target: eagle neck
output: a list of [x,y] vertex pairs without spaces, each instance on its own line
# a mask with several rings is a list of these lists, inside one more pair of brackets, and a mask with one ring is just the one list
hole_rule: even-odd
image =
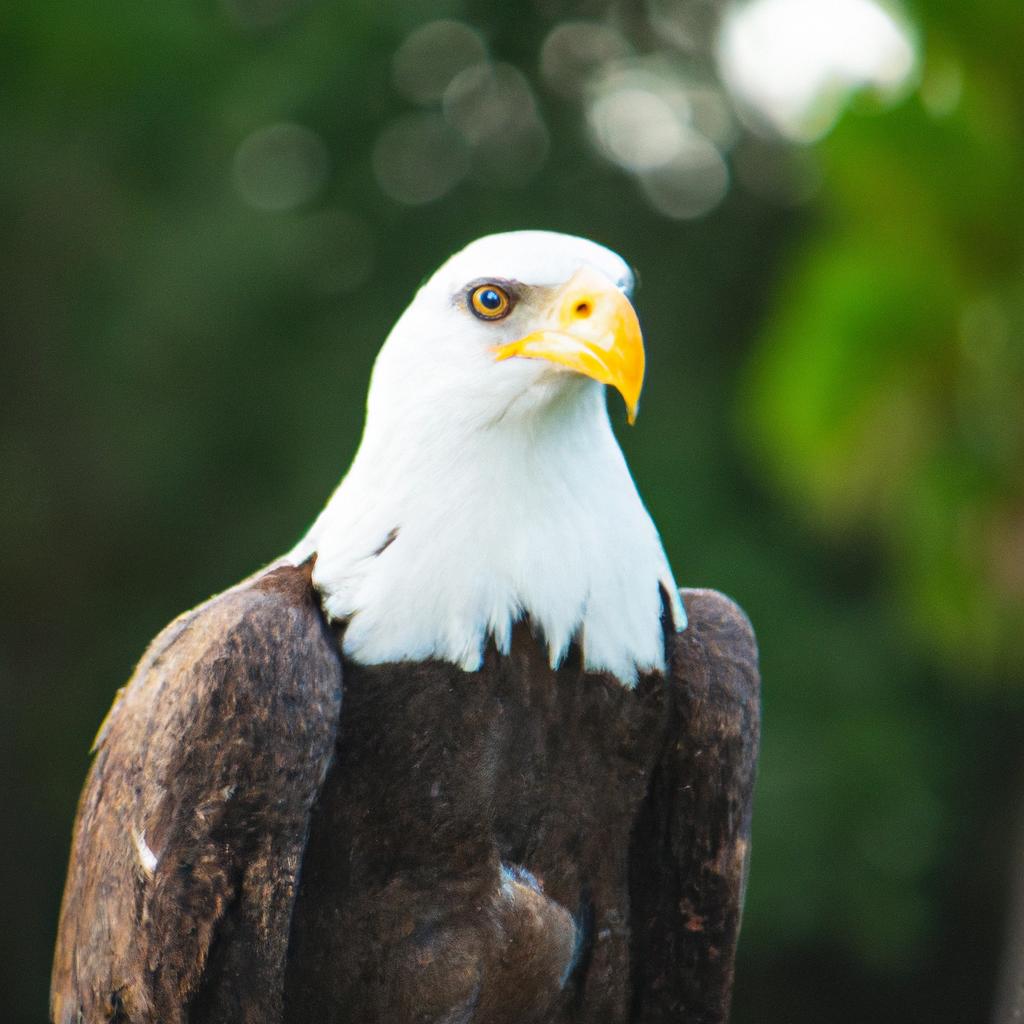
[[488,640],[507,652],[515,622],[528,617],[547,645],[551,665],[558,666],[574,639],[580,643],[586,669],[610,672],[631,686],[640,672],[665,669],[660,590],[677,593],[658,535],[635,488],[608,419],[603,389],[588,382],[581,395],[524,411],[512,409],[488,422],[450,418],[441,424],[407,415],[398,430],[370,419],[354,464],[294,557],[318,554],[314,579],[329,617],[346,622],[343,645],[347,656],[366,664],[435,658],[452,661],[469,670],[478,669]]

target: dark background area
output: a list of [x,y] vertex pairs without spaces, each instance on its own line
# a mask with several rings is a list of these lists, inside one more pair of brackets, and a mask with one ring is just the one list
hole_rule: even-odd
[[[722,29],[741,9],[697,0],[640,4],[259,0],[206,0],[165,6],[58,2],[12,8],[0,18],[0,561],[3,571],[0,745],[5,827],[0,849],[0,979],[6,1021],[43,1021],[50,959],[74,808],[96,726],[148,641],[172,617],[292,546],[344,472],[358,442],[366,384],[376,349],[424,276],[474,236],[535,226],[584,234],[616,249],[636,266],[649,363],[641,418],[631,430],[612,399],[619,435],[682,585],[722,588],[748,609],[763,648],[764,728],[752,865],[735,1001],[736,1024],[988,1021],[995,1001],[1012,879],[1024,871],[1018,836],[1024,801],[1024,262],[1024,19],[1017,0],[880,9],[870,0],[821,0],[825,23],[798,0],[760,0],[771,34],[754,56],[790,46],[783,70],[831,67],[796,119],[737,74],[757,62]],[[839,59],[861,54],[860,80]]]

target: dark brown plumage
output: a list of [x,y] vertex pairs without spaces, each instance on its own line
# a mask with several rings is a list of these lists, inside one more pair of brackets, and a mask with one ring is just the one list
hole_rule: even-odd
[[335,635],[322,616],[308,566],[276,568],[179,619],[157,638],[107,718],[80,805],[53,972],[52,1020],[89,1022],[491,1024],[723,1021],[727,1014],[747,855],[759,712],[756,649],[749,623],[734,603],[711,591],[683,591],[690,624],[682,635],[666,632],[671,673],[645,676],[634,691],[607,675],[583,673],[574,658],[555,671],[525,622],[517,628],[510,656],[490,651],[478,673],[435,661],[369,667],[343,663]]

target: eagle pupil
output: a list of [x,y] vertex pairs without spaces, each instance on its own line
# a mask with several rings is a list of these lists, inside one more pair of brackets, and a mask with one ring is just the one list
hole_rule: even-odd
[[501,306],[502,302],[501,296],[494,289],[486,289],[479,297],[480,304],[490,310],[496,310]]

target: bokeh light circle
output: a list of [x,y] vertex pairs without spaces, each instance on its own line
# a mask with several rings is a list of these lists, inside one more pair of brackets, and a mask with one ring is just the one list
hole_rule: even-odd
[[465,176],[469,166],[466,148],[461,138],[439,114],[431,112],[404,116],[392,122],[380,134],[373,149],[372,162],[375,177],[382,190],[393,199],[409,205],[419,205],[439,199],[450,192]]
[[256,130],[243,140],[236,152],[233,164],[233,174],[236,187],[242,199],[253,208],[268,211],[287,211],[308,202],[320,191],[326,181],[329,169],[329,159],[326,147],[318,135],[307,127],[289,122],[281,122]]
[[397,90],[409,99],[420,104],[430,104],[439,100],[452,80],[464,69],[485,62],[487,54],[485,43],[479,33],[469,26],[459,21],[444,19],[422,25],[409,34],[395,53],[392,64],[393,81]]

